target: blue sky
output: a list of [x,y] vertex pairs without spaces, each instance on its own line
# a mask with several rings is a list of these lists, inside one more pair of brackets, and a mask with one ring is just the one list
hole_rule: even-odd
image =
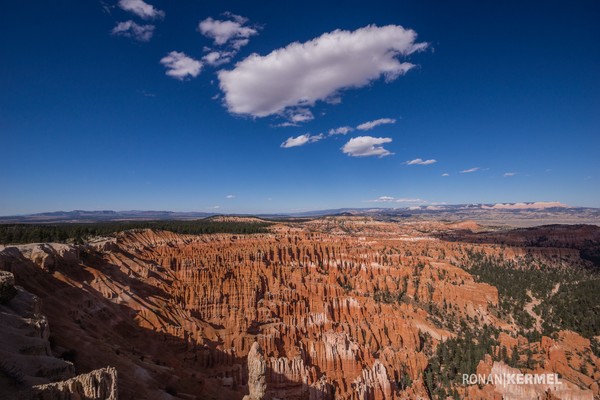
[[[79,209],[206,211],[256,213],[351,207],[403,207],[417,204],[558,201],[573,205],[600,207],[600,75],[600,3],[593,1],[567,2],[419,2],[415,1],[363,2],[228,2],[109,0],[103,1],[5,1],[0,18],[0,215]],[[357,126],[378,119],[386,122],[365,130]],[[350,127],[345,134],[329,134],[338,127]]]

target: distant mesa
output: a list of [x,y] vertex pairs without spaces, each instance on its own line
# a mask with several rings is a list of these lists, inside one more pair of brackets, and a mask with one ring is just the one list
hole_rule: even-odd
[[532,202],[528,203],[499,203],[492,205],[494,206],[483,205],[482,208],[501,209],[511,210],[526,209],[539,209],[562,208],[574,208],[570,206],[559,202]]

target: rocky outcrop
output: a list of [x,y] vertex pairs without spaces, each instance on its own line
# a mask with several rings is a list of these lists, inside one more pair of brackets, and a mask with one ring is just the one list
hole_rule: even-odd
[[380,400],[392,398],[392,388],[384,365],[380,361],[376,361],[371,368],[367,368],[363,370],[361,376],[354,381],[354,398],[362,400]]
[[259,343],[255,342],[252,346],[247,358],[248,358],[248,385],[249,395],[244,396],[244,400],[264,400],[267,389],[266,379],[267,369],[266,361],[264,356],[264,352]]
[[113,368],[103,368],[86,374],[82,374],[65,381],[42,385],[34,386],[30,392],[22,399],[39,400],[117,400],[117,371]]
[[13,297],[3,305],[0,305],[0,371],[13,382],[16,389],[68,378],[74,376],[74,368],[72,363],[53,357],[50,347],[48,322],[45,316],[41,314],[41,305],[39,299],[22,288],[14,286],[14,278],[11,273],[3,272],[2,277],[5,292],[13,292]]
[[8,303],[17,294],[17,290],[15,288],[14,276],[10,273],[5,271],[0,271],[0,305]]
[[21,400],[117,400],[116,370],[110,368],[76,376],[74,365],[70,362],[53,356],[49,340],[50,335],[48,320],[41,312],[41,302],[36,296],[15,285],[14,274],[0,270],[0,291],[2,295],[0,306],[0,398],[17,398]]

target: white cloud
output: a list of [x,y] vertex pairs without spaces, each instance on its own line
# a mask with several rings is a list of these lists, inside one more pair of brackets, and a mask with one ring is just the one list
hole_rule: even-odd
[[395,198],[390,196],[380,196],[380,197],[374,200],[368,200],[368,202],[391,202],[395,200]]
[[118,4],[120,8],[124,10],[132,13],[145,20],[160,19],[164,18],[165,15],[164,11],[159,10],[155,8],[151,4],[146,3],[142,0],[119,0]]
[[248,43],[249,37],[257,34],[259,32],[255,28],[244,26],[247,21],[246,18],[234,14],[229,13],[225,14],[233,19],[231,20],[216,20],[210,17],[200,22],[197,29],[205,36],[213,39],[215,45],[220,46],[227,44],[237,50],[244,46]]
[[235,53],[230,51],[210,51],[209,53],[203,56],[202,60],[207,64],[213,66],[218,66],[230,62]]
[[235,197],[235,195],[234,195],[228,194],[230,195],[226,195],[225,198],[228,199],[234,199]]
[[295,127],[300,126],[296,123],[294,123],[287,121],[276,125],[274,126],[276,127]]
[[330,136],[335,135],[345,135],[350,132],[354,130],[352,127],[347,126],[344,126],[333,129],[330,129],[328,133]]
[[502,175],[505,177],[511,177],[516,175],[518,173],[512,172],[507,172]]
[[307,133],[308,134],[301,135],[297,137],[291,137],[281,144],[281,148],[288,148],[301,146],[306,144],[315,142],[323,139],[324,135],[322,134],[315,135],[311,135]]
[[295,124],[312,120],[314,117],[312,113],[309,109],[303,108],[299,108],[290,113],[289,112],[288,118],[290,122]]
[[131,20],[126,21],[118,23],[111,31],[113,35],[126,37],[134,39],[138,41],[145,42],[149,41],[152,37],[154,32],[155,26],[153,25],[140,25]]
[[387,82],[392,81],[414,67],[412,63],[399,61],[397,57],[409,55],[427,47],[427,43],[416,43],[416,32],[394,25],[379,27],[371,25],[354,31],[336,30],[304,43],[294,42],[285,47],[273,51],[264,57],[254,53],[235,65],[235,69],[218,71],[221,90],[225,93],[225,103],[230,113],[260,117],[281,114],[285,109],[314,106],[315,102],[337,99],[343,89],[362,87],[383,76]]
[[472,168],[460,171],[460,173],[470,173],[478,171],[481,168],[477,167],[473,167],[475,168]]
[[451,174],[445,173],[444,173],[440,176],[445,177],[447,177]]
[[415,159],[408,161],[405,162],[406,165],[428,165],[433,164],[437,162],[438,161],[434,159],[424,160],[420,158],[416,158],[418,159]]
[[385,203],[400,203],[421,204],[426,204],[429,202],[428,201],[418,198],[397,198],[389,196],[382,196],[378,198],[373,200],[367,200],[364,202]]
[[425,200],[424,200],[417,198],[398,198],[400,199],[396,199],[395,202],[400,203],[411,203],[422,204],[429,203]]
[[159,62],[167,68],[167,75],[180,80],[183,80],[189,77],[197,77],[202,68],[202,63],[186,55],[182,52],[172,51],[169,54],[161,59]]
[[397,121],[395,119],[387,118],[382,118],[375,120],[366,122],[357,126],[356,129],[365,131],[368,130],[372,129],[377,126],[384,124],[393,124]]
[[379,138],[368,136],[360,136],[349,140],[342,148],[343,153],[348,154],[346,155],[357,157],[373,156],[384,157],[393,154],[381,146],[383,144],[392,142],[392,138],[387,138],[379,137]]

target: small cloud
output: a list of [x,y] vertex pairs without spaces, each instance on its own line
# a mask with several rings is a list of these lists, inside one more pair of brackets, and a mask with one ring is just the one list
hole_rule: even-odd
[[502,175],[505,177],[511,177],[516,175],[518,173],[512,172],[507,172]]
[[116,8],[115,7],[114,5],[111,5],[101,0],[100,3],[104,13],[109,14],[107,15],[112,15],[112,9]]
[[226,195],[225,198],[228,199],[233,199],[237,196],[233,195],[229,194],[231,195]]
[[288,122],[285,122],[275,125],[275,127],[296,127],[300,126],[298,124],[287,121]]
[[161,59],[160,63],[167,68],[166,76],[167,75],[179,80],[183,80],[189,77],[194,77],[198,76],[202,68],[202,63],[188,56],[184,52],[171,51],[169,54]]
[[155,8],[151,4],[146,3],[142,0],[119,0],[118,4],[120,8],[124,10],[132,13],[145,20],[161,19],[165,17],[164,11],[159,10]]
[[377,156],[381,158],[387,156],[394,154],[382,147],[383,144],[392,142],[391,138],[364,136],[360,136],[349,140],[342,148],[342,152],[350,156],[357,157]]
[[154,93],[148,92],[144,90],[140,90],[137,92],[141,94],[145,97],[156,97],[156,94]]
[[392,202],[396,199],[394,197],[388,196],[380,196],[379,198],[372,200],[368,200],[365,202]]
[[220,51],[211,51],[202,57],[202,60],[207,64],[211,66],[219,66],[230,62],[232,58],[235,54],[234,52]]
[[111,31],[112,35],[125,37],[130,38],[142,42],[148,42],[152,37],[154,32],[155,26],[153,25],[140,25],[131,20],[126,21],[118,23]]
[[386,118],[382,118],[375,120],[366,122],[361,124],[356,127],[356,129],[366,131],[366,130],[370,130],[376,127],[377,126],[385,124],[394,124],[396,121],[396,119]]
[[424,200],[417,198],[399,198],[394,201],[397,203],[405,203],[418,204],[422,204],[429,203],[425,200]]
[[293,123],[298,123],[310,121],[310,120],[314,119],[314,115],[312,113],[309,109],[301,108],[297,109],[296,109],[288,114],[288,119]]
[[473,167],[475,168],[472,168],[460,171],[460,173],[470,173],[478,171],[481,168],[477,167]]
[[448,173],[444,173],[440,176],[445,177],[447,177],[451,175]]
[[281,148],[288,148],[301,146],[306,144],[315,142],[320,140],[324,138],[324,135],[322,134],[312,136],[308,134],[301,135],[297,137],[291,137],[281,144]]
[[218,209],[221,207],[218,205],[213,206],[208,207],[206,208],[213,209]]
[[415,159],[408,161],[405,162],[406,165],[428,165],[433,164],[437,162],[437,160],[433,159],[424,160],[420,158],[416,158],[418,159]]
[[247,19],[238,15],[228,13],[224,14],[232,19],[228,20],[216,20],[210,17],[200,22],[197,29],[206,37],[213,39],[215,45],[222,46],[227,44],[237,50],[246,45],[249,40],[248,38],[254,35],[258,34],[258,30],[252,27],[245,26]]
[[426,204],[429,202],[428,201],[418,198],[397,198],[389,196],[380,196],[379,198],[372,200],[367,200],[364,202],[377,203],[399,203],[420,204]]
[[329,136],[336,135],[345,135],[350,132],[354,130],[354,128],[347,126],[344,126],[333,129],[330,129],[328,133]]

